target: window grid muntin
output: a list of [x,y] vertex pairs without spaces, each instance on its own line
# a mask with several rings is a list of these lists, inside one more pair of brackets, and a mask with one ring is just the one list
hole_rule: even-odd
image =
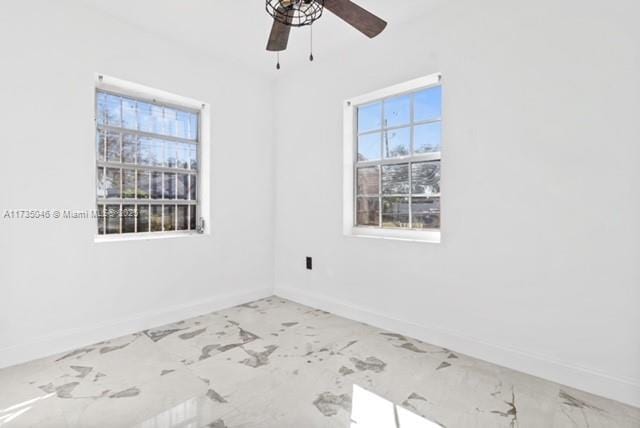
[[146,98],[143,96],[133,95],[129,94],[125,91],[119,91],[111,89],[105,89],[99,88],[96,92],[123,98],[133,101],[138,102],[142,102],[147,104],[154,105],[160,107],[167,107],[172,109],[179,110],[184,112],[196,114],[196,115],[200,113],[199,109],[174,103],[167,101],[158,102],[155,98]]
[[[376,229],[419,230],[437,230],[441,228],[413,228],[413,198],[424,198],[441,202],[441,192],[434,196],[413,193],[413,164],[425,162],[441,162],[441,147],[439,152],[414,153],[415,128],[421,125],[435,123],[442,123],[442,110],[439,118],[415,121],[415,100],[417,93],[442,86],[438,83],[403,93],[395,94],[359,105],[354,110],[354,158],[353,175],[354,181],[353,186],[354,190],[353,195],[353,227]],[[409,227],[383,227],[383,198],[402,197],[408,199]],[[382,181],[382,171],[384,165],[402,165],[407,163],[409,192],[405,194],[383,194]],[[387,127],[385,120],[385,101],[404,96],[410,96],[410,122],[402,125]],[[409,155],[389,158],[384,157],[384,147],[388,131],[410,127],[409,148]],[[380,153],[379,160],[359,161],[359,137],[376,133],[381,133]],[[358,169],[372,166],[378,166],[378,195],[358,194]],[[373,198],[378,197],[378,216],[379,220],[377,226],[358,224],[358,198]],[[359,109],[381,104],[380,115],[381,128],[359,132]]]
[[[116,233],[108,233],[108,221],[107,210],[111,207],[117,207],[120,213],[119,220],[118,235],[159,234],[171,232],[186,233],[193,233],[198,227],[200,216],[199,189],[201,149],[200,145],[201,119],[200,111],[190,108],[168,103],[158,103],[154,100],[96,88],[95,104],[96,118],[96,154],[98,150],[98,139],[102,135],[104,139],[103,146],[102,160],[96,155],[96,171],[102,167],[102,181],[105,196],[101,198],[96,190],[96,205],[98,209],[97,231],[100,236],[112,235]],[[195,139],[191,140],[170,135],[160,134],[124,127],[124,117],[123,104],[124,100],[136,102],[136,128],[140,127],[138,116],[138,102],[176,110],[195,115]],[[188,153],[188,168],[178,168],[176,159],[176,167],[145,165],[139,164],[138,154],[141,137],[163,140],[163,166],[166,159],[164,140],[195,145],[196,168],[192,168],[191,148]],[[147,206],[148,232],[138,232],[138,215],[134,221],[135,232],[123,232],[124,218],[121,214],[124,206]],[[109,95],[121,98],[119,103],[120,127],[109,124],[106,115],[102,124],[99,120],[99,106],[100,94],[105,94],[107,99]],[[120,198],[110,198],[106,196],[106,188],[104,184],[107,174],[107,168],[119,169],[120,187]],[[120,163],[108,161],[108,137],[109,133],[118,133]],[[124,170],[134,170],[134,186],[136,198],[123,198],[124,188]],[[134,163],[124,163],[124,134],[133,135],[135,144]],[[138,171],[146,171],[149,177],[148,198],[138,198]],[[152,172],[161,172],[162,199],[151,198]],[[165,172],[175,174],[174,185],[174,199],[164,199]],[[188,176],[187,200],[177,199],[178,174]],[[188,205],[187,230],[178,230],[178,206]],[[174,227],[170,230],[164,230],[164,220],[165,206],[174,206]],[[160,219],[161,231],[151,231],[152,206],[160,206]],[[195,186],[195,199],[191,199],[192,179]],[[105,109],[110,109],[106,100]],[[97,176],[94,184],[97,188]]]

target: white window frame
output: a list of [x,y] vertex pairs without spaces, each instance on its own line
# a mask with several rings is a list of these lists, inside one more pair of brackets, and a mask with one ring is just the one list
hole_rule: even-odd
[[344,101],[344,114],[343,157],[344,161],[343,168],[343,232],[345,236],[356,237],[376,238],[435,243],[441,243],[441,229],[428,229],[424,230],[408,229],[398,229],[374,227],[359,227],[355,225],[355,163],[357,155],[357,117],[358,107],[388,98],[415,92],[432,87],[442,85],[442,73],[437,73],[392,86]]
[[[162,104],[185,108],[199,113],[198,146],[198,184],[196,188],[199,217],[197,223],[198,231],[180,231],[128,233],[99,235],[95,227],[94,242],[99,243],[103,242],[126,241],[202,236],[210,235],[210,178],[210,107],[208,103],[178,95],[136,83],[131,82],[102,74],[95,73],[95,92],[100,91],[115,93],[139,99],[145,99]],[[92,145],[94,175],[96,174],[97,156],[95,148],[95,144],[97,129],[97,118],[94,114],[94,137]],[[93,200],[94,208],[98,198],[96,186],[96,176],[93,180],[94,196]],[[109,204],[107,200],[105,206]]]

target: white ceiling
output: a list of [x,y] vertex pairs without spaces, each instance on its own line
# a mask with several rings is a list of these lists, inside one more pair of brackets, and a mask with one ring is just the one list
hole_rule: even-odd
[[[83,0],[102,11],[159,36],[186,44],[206,53],[217,56],[233,57],[251,68],[266,72],[275,71],[275,54],[266,51],[265,46],[272,22],[265,10],[265,0]],[[319,58],[341,46],[372,42],[363,35],[327,11],[314,26],[314,55]],[[378,37],[383,37],[393,28],[426,12],[441,0],[355,0],[358,4],[386,20],[390,26]],[[308,60],[309,40],[309,28],[293,28],[288,51],[282,55],[283,66],[291,67]]]

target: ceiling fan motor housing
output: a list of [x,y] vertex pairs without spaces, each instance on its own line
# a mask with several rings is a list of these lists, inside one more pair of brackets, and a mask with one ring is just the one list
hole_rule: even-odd
[[324,5],[324,0],[266,0],[266,11],[277,21],[288,26],[299,27],[310,25],[322,16]]

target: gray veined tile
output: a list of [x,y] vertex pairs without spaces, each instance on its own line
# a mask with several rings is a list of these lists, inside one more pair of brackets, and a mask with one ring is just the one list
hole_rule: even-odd
[[81,364],[82,359],[89,358],[97,354],[103,354],[118,351],[124,349],[139,338],[143,333],[136,333],[134,334],[128,335],[100,342],[46,358],[46,360],[53,363],[68,364]]
[[263,413],[253,413],[249,411],[237,411],[227,415],[223,418],[218,419],[215,423],[205,427],[206,428],[270,428],[283,427],[271,415]]
[[574,426],[593,428],[636,428],[640,427],[640,409],[615,402],[564,386],[560,386],[557,397],[557,408],[554,417],[555,426],[562,427],[576,427]]
[[482,361],[399,334],[385,331],[278,298],[273,297],[95,344],[0,371],[0,423],[4,427],[156,427],[198,426],[220,428],[349,427],[359,405],[353,393],[359,389],[368,391],[359,396],[381,397],[401,415],[447,427],[640,427],[640,410]]
[[[272,426],[276,427],[293,426],[318,427],[347,427],[350,419],[349,402],[350,392],[348,388],[335,385],[334,380],[321,370],[305,371],[298,370],[297,374],[280,372],[275,376],[267,376],[259,378],[252,382],[241,384],[236,387],[235,396],[241,398],[240,402],[232,395],[229,401],[248,415],[248,421],[257,420],[267,415],[276,421],[271,425],[246,425],[250,426]],[[332,396],[338,397],[330,404]],[[331,411],[327,408],[336,405]]]
[[251,331],[262,338],[269,336],[277,337],[293,328],[299,328],[299,324],[306,320],[314,320],[331,317],[325,312],[321,311],[287,301],[283,299],[275,298],[270,298],[261,300],[237,307],[221,311],[220,314],[229,320],[247,328],[251,327]]
[[351,400],[352,402],[352,396],[347,393],[342,393],[338,395],[328,391],[326,391],[319,394],[313,402],[314,405],[322,415],[329,417],[337,415],[340,411],[344,411],[350,413],[352,409]]
[[168,369],[175,369],[182,366],[172,355],[159,348],[152,340],[145,336],[139,336],[127,346],[117,351],[112,352],[91,354],[82,359],[83,365],[92,369],[87,375],[87,380],[91,380],[91,384],[101,385],[108,381],[115,379],[122,380],[135,384],[146,382],[160,376],[161,372]]
[[87,406],[79,416],[75,423],[79,426],[88,428],[93,427],[104,427],[106,422],[111,426],[131,426],[148,420],[195,397],[205,396],[207,389],[207,385],[195,376],[184,369],[163,377],[158,377],[142,384],[134,384],[110,394],[106,397],[94,401]]
[[83,403],[75,403],[74,409],[74,413],[67,413],[59,404],[55,399],[55,393],[43,393],[41,390],[40,393],[33,394],[29,397],[23,397],[18,395],[14,396],[15,400],[14,405],[0,409],[0,421],[2,427],[38,427],[42,426],[49,427],[69,427],[74,425],[69,424],[67,420],[76,412],[82,411],[83,407]]
[[236,322],[214,313],[196,323],[194,321],[190,327],[184,327],[172,334],[166,336],[161,340],[155,342],[158,347],[167,353],[173,355],[176,360],[188,365],[207,359],[217,354],[229,351],[259,338],[256,334],[244,328]]
[[232,404],[236,404],[238,400],[244,400],[243,392],[237,393],[244,388],[258,391],[262,381],[269,385],[287,380],[282,376],[288,369],[292,371],[299,366],[297,361],[292,361],[288,366],[286,361],[281,361],[275,356],[277,349],[274,344],[261,340],[257,340],[252,342],[187,366],[187,369],[202,379],[207,380],[215,390]]
[[148,418],[131,427],[134,428],[159,428],[186,427],[209,428],[229,428],[227,422],[234,412],[222,411],[205,396],[197,396],[178,403]]

